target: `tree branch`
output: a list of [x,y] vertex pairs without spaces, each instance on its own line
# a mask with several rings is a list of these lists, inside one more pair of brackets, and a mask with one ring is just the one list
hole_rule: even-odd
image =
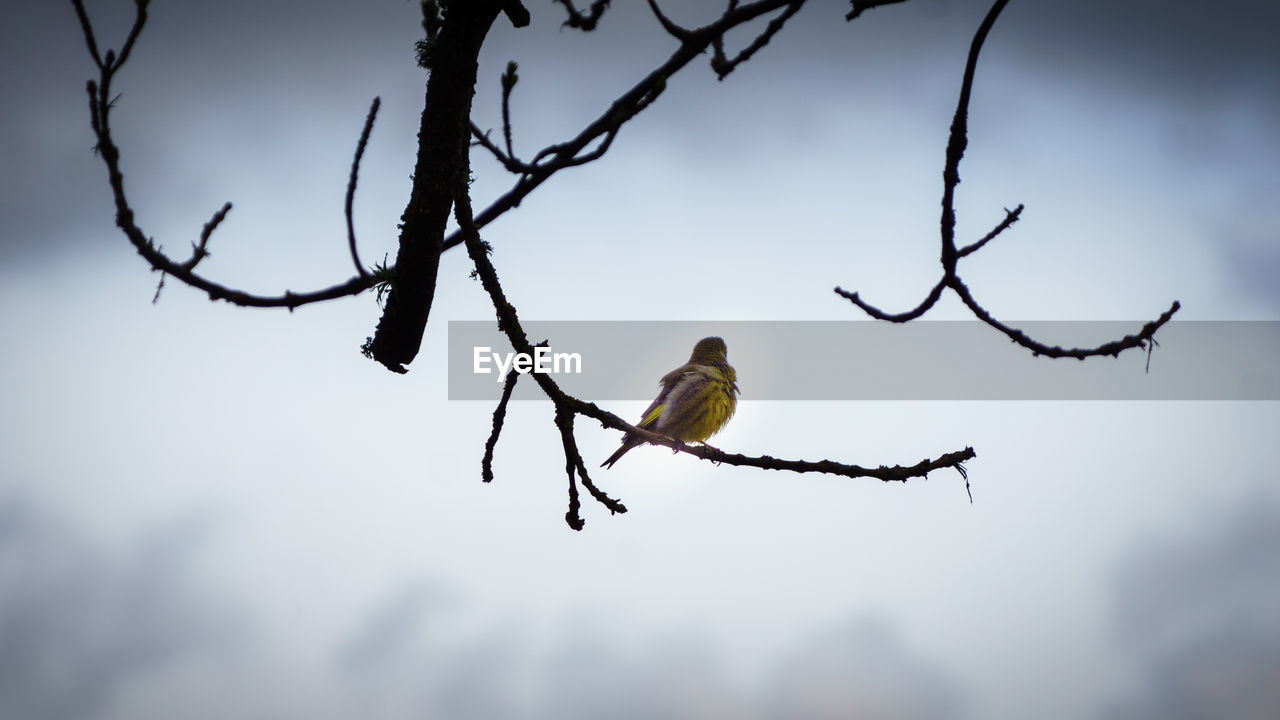
[[[625,507],[596,488],[578,451],[573,432],[573,416],[582,415],[597,420],[605,427],[632,434],[648,442],[718,463],[804,473],[815,472],[854,478],[865,477],[902,482],[915,477],[927,477],[929,472],[948,467],[955,468],[965,479],[967,491],[969,486],[963,463],[977,455],[971,447],[943,455],[936,459],[925,459],[915,465],[869,468],[826,460],[820,461],[784,460],[768,456],[752,457],[724,452],[706,445],[693,446],[628,423],[595,405],[567,395],[547,373],[531,373],[533,378],[555,406],[555,422],[560,432],[566,458],[566,472],[569,477],[569,506],[565,520],[573,530],[581,530],[584,525],[581,515],[577,482],[579,478],[594,498],[614,513],[625,512]],[[505,334],[516,352],[532,356],[535,351],[521,325],[516,309],[506,296],[475,221],[467,188],[463,185],[456,194],[455,213],[465,245],[479,278],[495,309],[499,330]],[[499,409],[506,403],[507,390],[504,386],[504,399],[499,401]],[[495,410],[495,436],[499,412]]]
[[519,376],[518,372],[514,370],[509,370],[504,382],[501,398],[493,413],[491,434],[486,442],[482,459],[482,482],[489,483],[495,478],[492,469],[493,454],[504,423],[508,404]]
[[138,226],[124,189],[124,179],[120,164],[120,152],[111,135],[110,114],[114,106],[110,88],[115,76],[129,56],[147,20],[147,1],[137,1],[135,19],[119,57],[110,49],[101,57],[92,26],[81,0],[72,0],[84,34],[87,48],[99,71],[99,77],[86,83],[92,128],[96,140],[95,149],[106,167],[116,210],[116,223],[136,250],[161,277],[153,302],[157,300],[165,277],[171,277],[207,293],[211,300],[222,300],[245,307],[285,307],[291,310],[302,305],[359,294],[373,285],[370,279],[359,275],[329,287],[304,293],[285,292],[278,296],[257,295],[224,286],[195,273],[198,263],[210,254],[207,248],[211,235],[231,210],[231,203],[226,203],[203,228],[197,243],[193,243],[193,257],[185,262],[178,262],[167,256]]
[[1018,220],[1022,211],[1025,206],[1020,203],[1013,211],[1005,210],[1006,214],[1006,218],[984,237],[960,250],[957,254],[957,258],[962,258],[978,250],[1005,230]]
[[[1008,0],[996,0],[975,33],[967,58],[960,93],[947,144],[943,174],[944,184],[940,224],[942,277],[920,304],[912,310],[897,314],[887,313],[863,301],[856,292],[848,292],[839,287],[834,288],[835,293],[845,298],[875,319],[898,323],[906,322],[920,317],[935,305],[945,288],[951,288],[979,320],[999,331],[1034,354],[1053,358],[1070,357],[1080,358],[1107,355],[1115,356],[1121,351],[1137,347],[1150,349],[1154,333],[1178,311],[1180,304],[1175,300],[1170,309],[1154,321],[1147,323],[1139,333],[1089,349],[1083,348],[1065,349],[1036,341],[1021,331],[1001,323],[976,301],[959,275],[957,268],[959,259],[976,252],[1018,220],[1024,208],[1020,203],[1013,211],[1007,210],[1003,221],[984,237],[960,250],[956,249],[954,195],[960,180],[958,168],[967,146],[967,116],[979,54],[987,36]],[[855,16],[863,10],[886,2],[870,2],[860,3],[854,0],[851,16]]]
[[594,0],[586,14],[576,9],[572,0],[552,0],[564,6],[568,15],[568,19],[562,25],[587,32],[594,30],[609,4],[610,0]]
[[450,3],[446,20],[432,51],[432,67],[427,81],[425,104],[420,123],[419,144],[411,195],[404,213],[395,265],[396,285],[391,289],[373,337],[365,346],[365,353],[396,373],[408,372],[404,365],[414,360],[419,350],[433,301],[444,234],[465,159],[480,47],[504,4],[503,0],[471,0]]
[[862,14],[865,10],[881,6],[903,2],[906,0],[851,0],[851,9],[845,17],[846,21],[852,21]]
[[[586,164],[602,157],[624,124],[652,104],[665,90],[667,80],[685,67],[728,31],[785,6],[787,18],[803,4],[803,0],[760,0],[744,5],[732,3],[717,20],[701,28],[688,30],[681,43],[663,63],[641,79],[570,140],[550,145],[538,152],[530,163],[525,163],[500,151],[476,126],[471,135],[509,171],[521,176],[508,191],[494,200],[474,217],[477,228],[482,228],[518,205],[540,185],[561,169]],[[445,239],[442,252],[463,244],[462,230],[456,230]],[[565,5],[572,17],[581,15],[570,2],[555,0]],[[595,149],[584,153],[596,141]],[[773,35],[767,28],[764,34]]]
[[347,226],[350,253],[358,275],[362,277],[368,277],[368,272],[362,264],[358,255],[353,219],[353,204],[358,176],[359,166],[367,145],[376,116],[380,106],[380,97],[375,97],[371,105],[358,142],[351,168],[345,203],[345,214]]
[[724,53],[723,34],[713,44],[713,55],[711,61],[711,67],[721,81],[742,63],[748,60],[768,43],[776,33],[780,31],[787,21],[799,11],[804,4],[804,0],[795,0],[777,17],[770,21],[764,30],[749,44],[732,59],[727,59]]

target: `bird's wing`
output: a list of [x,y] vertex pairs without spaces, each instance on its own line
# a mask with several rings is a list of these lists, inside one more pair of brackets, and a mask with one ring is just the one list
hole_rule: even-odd
[[661,403],[663,407],[661,411],[654,413],[655,431],[666,432],[665,428],[680,427],[688,424],[689,415],[703,412],[700,400],[704,397],[707,385],[713,383],[720,374],[716,369],[706,366],[686,366],[665,376],[663,390],[655,404]]

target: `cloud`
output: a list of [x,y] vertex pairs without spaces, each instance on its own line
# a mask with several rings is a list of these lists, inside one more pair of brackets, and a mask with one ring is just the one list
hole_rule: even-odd
[[1211,718],[1240,719],[1275,717],[1280,713],[1280,602],[1280,512],[1280,503],[1270,500],[1245,507],[1212,529],[1164,541],[1124,563],[1117,586],[1116,632],[1120,642],[1141,666],[1140,688],[1113,708],[1110,718]]
[[854,718],[939,719],[964,717],[964,698],[955,682],[935,664],[915,654],[897,637],[891,624],[881,620],[862,618],[844,625],[816,634],[811,641],[779,664],[770,687],[765,705],[775,718]]
[[99,548],[67,524],[20,497],[0,497],[0,716],[16,720],[96,718],[125,685],[196,651],[224,641],[232,619],[193,581],[189,567],[202,539],[202,525],[186,523],[150,535],[121,556]]
[[[667,627],[636,641],[620,640],[620,630],[582,613],[541,635],[527,616],[508,621],[469,625],[463,605],[441,599],[442,589],[419,584],[391,593],[385,605],[343,645],[340,686],[379,716],[474,718],[513,716],[538,719],[639,718],[893,718],[922,720],[963,717],[964,699],[953,680],[935,664],[905,647],[888,622],[860,617],[814,632],[772,661],[765,661],[751,673],[733,672],[733,658],[710,638],[693,628]],[[360,664],[351,662],[351,648],[362,648]],[[394,651],[366,652],[371,646]],[[384,659],[375,668],[370,655]]]

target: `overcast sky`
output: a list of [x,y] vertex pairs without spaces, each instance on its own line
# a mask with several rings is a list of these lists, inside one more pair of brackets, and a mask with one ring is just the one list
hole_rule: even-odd
[[[1280,417],[1276,402],[753,402],[750,383],[767,369],[725,333],[745,393],[737,415],[714,444],[731,452],[902,465],[972,445],[972,506],[954,471],[900,485],[719,467],[645,447],[593,478],[631,509],[618,517],[587,501],[583,533],[566,528],[564,459],[547,402],[513,404],[487,487],[478,475],[492,404],[447,400],[446,322],[494,315],[461,250],[446,255],[423,349],[407,376],[394,376],[357,352],[380,315],[372,294],[288,312],[234,309],[171,281],[153,306],[156,279],[116,229],[104,168],[93,154],[84,87],[92,68],[70,2],[24,1],[0,29],[0,332],[0,714],[7,718],[542,717],[1259,718],[1280,713],[1280,481],[1271,453]],[[847,4],[813,0],[769,46],[722,83],[699,60],[622,133],[603,161],[558,176],[485,231],[509,296],[528,320],[852,320],[858,312],[830,291],[838,284],[891,311],[913,307],[936,280],[941,162],[965,54],[985,2],[910,0],[844,23]],[[978,239],[1019,202],[1028,206],[1019,224],[961,266],[971,289],[999,318],[1148,321],[1179,299],[1185,320],[1279,320],[1280,10],[1273,2],[1012,1],[990,36],[978,70],[957,204],[960,241]],[[352,151],[371,98],[384,102],[362,169],[355,219],[366,264],[392,256],[410,181],[425,80],[412,52],[421,30],[415,2],[152,3],[151,19],[115,89],[122,94],[112,120],[140,227],[179,258],[223,201],[236,203],[201,270],[226,285],[268,294],[325,287],[350,275],[341,207]],[[474,120],[498,128],[498,78],[508,59],[521,66],[512,106],[517,151],[524,156],[575,133],[673,48],[638,1],[618,0],[593,35],[560,28],[564,12],[548,0],[530,0],[530,28],[498,21],[483,51]],[[124,0],[87,1],[102,47],[118,47],[132,17]],[[590,467],[616,448],[618,436],[582,421],[577,436]],[[475,203],[483,207],[512,181],[496,165],[476,159]],[[668,2],[673,18],[691,25],[712,19],[720,3]],[[637,346],[656,380],[686,355]],[[930,318],[963,319],[966,309],[945,299]],[[642,411],[641,401],[605,403],[628,418]],[[842,371],[815,348],[814,374]]]

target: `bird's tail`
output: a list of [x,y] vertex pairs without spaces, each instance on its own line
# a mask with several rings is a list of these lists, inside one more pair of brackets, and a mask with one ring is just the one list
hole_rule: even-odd
[[630,450],[640,444],[640,440],[630,437],[626,437],[619,448],[605,461],[601,465],[601,467],[610,468],[625,454]]

